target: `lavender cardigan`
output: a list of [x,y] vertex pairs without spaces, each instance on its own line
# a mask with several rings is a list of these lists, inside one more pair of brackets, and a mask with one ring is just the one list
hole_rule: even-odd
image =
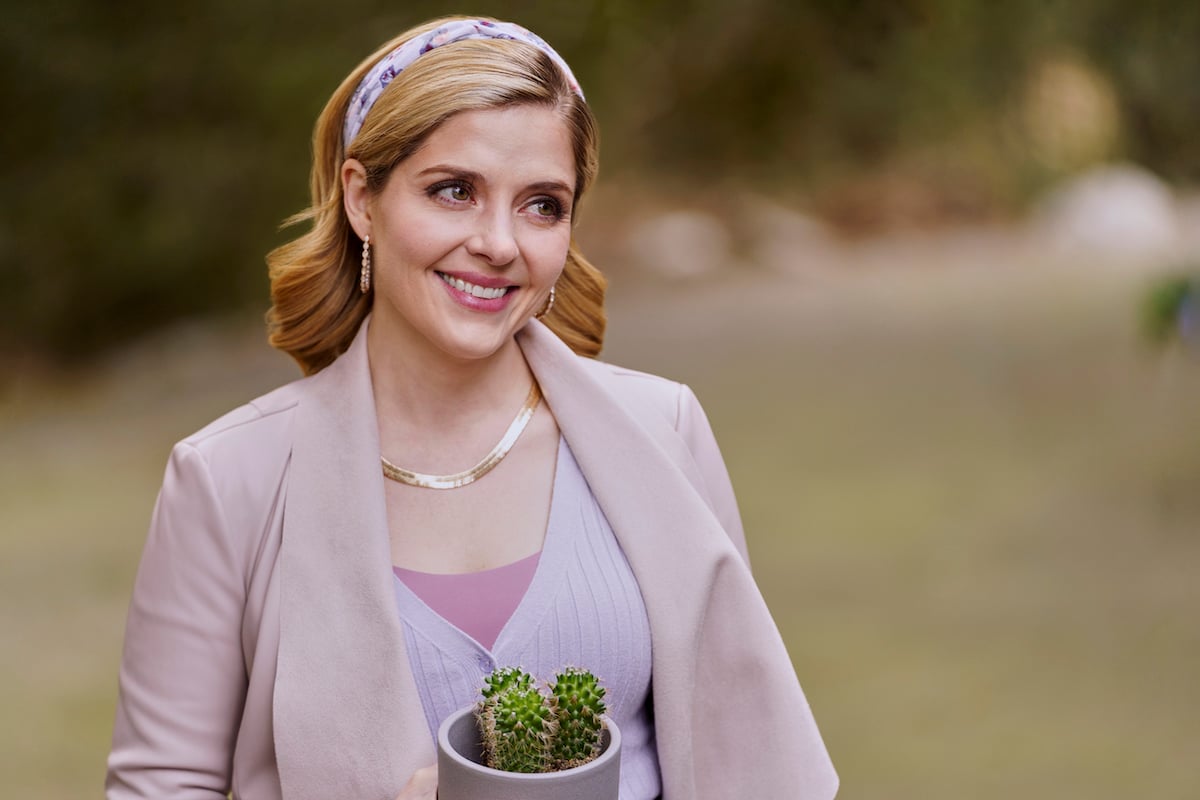
[[651,679],[651,632],[638,584],[606,520],[565,442],[559,447],[549,519],[543,550],[531,583],[492,647],[488,648],[433,611],[398,578],[395,583],[396,601],[403,625],[410,664],[432,738],[443,720],[455,711],[478,700],[484,676],[497,666],[520,666],[546,681],[565,665],[585,666],[603,679],[609,713],[622,731],[620,800],[654,800],[661,790],[653,723],[648,702]]

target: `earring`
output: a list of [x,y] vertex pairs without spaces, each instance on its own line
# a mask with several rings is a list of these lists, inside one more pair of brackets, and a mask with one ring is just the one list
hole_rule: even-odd
[[550,312],[554,305],[555,299],[555,287],[552,286],[546,303],[542,309],[535,314],[535,318],[539,320],[543,318]]
[[361,293],[365,294],[370,290],[371,274],[371,263],[370,238],[367,234],[362,241],[362,251],[360,277],[359,286]]

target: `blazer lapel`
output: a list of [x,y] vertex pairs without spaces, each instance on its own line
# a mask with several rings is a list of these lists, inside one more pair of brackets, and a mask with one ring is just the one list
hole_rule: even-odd
[[274,698],[274,722],[276,753],[284,797],[326,800],[331,797],[392,798],[415,769],[435,761],[412,675],[394,602],[376,418],[367,355],[365,321],[349,350],[313,378],[295,413],[293,447],[285,503],[280,562],[280,638]]
[[[602,382],[544,325],[534,322],[518,336],[527,359],[591,489],[604,512],[638,580],[646,606],[654,642],[652,662],[656,727],[677,733],[657,738],[666,797],[695,797],[694,776],[690,767],[692,747],[689,737],[681,733],[691,730],[695,679],[695,658],[710,589],[718,569],[743,562],[714,516],[672,455],[679,437],[667,421],[648,414],[633,418]],[[688,577],[683,583],[663,579],[668,573]]]

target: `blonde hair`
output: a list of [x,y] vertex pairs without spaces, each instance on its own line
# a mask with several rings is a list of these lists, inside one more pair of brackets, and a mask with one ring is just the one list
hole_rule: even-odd
[[[344,118],[352,96],[363,76],[376,62],[401,44],[459,17],[449,17],[427,22],[385,43],[345,78],[319,115],[313,135],[312,206],[284,223],[312,222],[310,230],[267,254],[273,305],[267,315],[270,344],[294,357],[306,375],[319,371],[345,351],[371,307],[373,293],[362,294],[358,287],[361,245],[344,212],[340,170],[345,158],[355,158],[364,165],[370,191],[381,191],[392,169],[415,151],[444,122],[457,113],[529,103],[558,109],[571,132],[576,172],[576,202],[593,182],[598,168],[598,132],[592,112],[546,53],[523,42],[495,39],[452,42],[425,53],[399,73],[377,100],[348,148],[342,142]],[[564,269],[556,285],[554,309],[542,320],[576,353],[594,358],[601,351],[606,321],[603,305],[606,280],[582,255],[572,235]]]

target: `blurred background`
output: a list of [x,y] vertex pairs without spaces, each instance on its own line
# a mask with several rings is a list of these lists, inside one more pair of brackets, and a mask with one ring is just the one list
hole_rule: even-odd
[[691,383],[709,411],[740,498],[757,576],[784,634],[849,798],[1194,798],[1200,694],[1200,196],[1200,5],[1191,0],[825,0],[497,2],[217,1],[203,3],[45,1],[4,7],[0,29],[0,353],[0,620],[0,773],[13,797],[70,798],[100,795],[114,705],[124,612],[169,446],[233,406],[300,374],[264,342],[265,252],[293,235],[278,224],[306,204],[310,127],[341,78],[382,41],[428,17],[467,10],[517,21],[545,36],[571,63],[599,117],[603,136],[601,183],[585,203],[577,235],[611,280],[608,359]]

